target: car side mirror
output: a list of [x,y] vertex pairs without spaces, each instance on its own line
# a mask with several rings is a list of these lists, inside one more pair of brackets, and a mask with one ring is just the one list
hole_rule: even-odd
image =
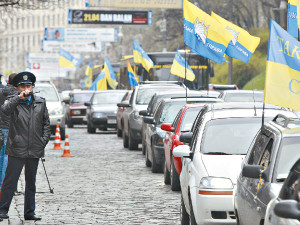
[[139,115],[144,116],[148,116],[147,110],[141,110],[140,112],[139,110]]
[[171,123],[164,123],[161,125],[161,129],[165,131],[168,131],[173,132],[174,130],[174,128]]
[[190,151],[190,147],[187,145],[180,145],[176,147],[173,150],[173,155],[177,157],[193,158],[191,157],[193,157],[193,153]]
[[91,106],[91,102],[84,102],[84,105],[88,107]]
[[[244,167],[242,169],[242,176],[252,178],[256,178],[256,179],[260,178],[261,171],[265,168],[263,166],[255,165],[244,165]],[[262,177],[265,178],[264,173],[262,173]]]
[[275,214],[280,217],[284,218],[295,219],[299,220],[300,218],[300,211],[298,208],[298,202],[294,200],[283,200],[281,201],[275,205],[274,210]]
[[149,116],[145,116],[144,118],[143,116],[143,121],[148,124],[155,124],[154,118]]
[[180,135],[179,139],[181,142],[190,144],[191,142],[193,133],[191,132],[186,132],[188,133],[184,133]]

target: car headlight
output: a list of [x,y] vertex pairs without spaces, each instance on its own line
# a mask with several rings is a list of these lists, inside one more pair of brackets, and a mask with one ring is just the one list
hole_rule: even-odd
[[210,177],[203,177],[200,182],[199,188],[204,189],[233,189],[233,185],[232,181],[228,178]]
[[57,108],[53,110],[50,112],[50,115],[58,115],[63,114],[63,112],[62,108]]
[[134,111],[133,116],[134,119],[139,119],[142,117],[139,115],[139,111]]
[[100,112],[94,112],[93,115],[94,118],[100,118],[105,117],[105,114]]

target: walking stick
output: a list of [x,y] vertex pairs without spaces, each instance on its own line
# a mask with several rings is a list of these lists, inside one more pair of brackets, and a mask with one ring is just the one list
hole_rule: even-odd
[[50,193],[54,194],[53,189],[54,188],[51,188],[49,180],[47,174],[44,163],[45,159],[41,158],[41,161],[44,169],[48,184],[50,192]]

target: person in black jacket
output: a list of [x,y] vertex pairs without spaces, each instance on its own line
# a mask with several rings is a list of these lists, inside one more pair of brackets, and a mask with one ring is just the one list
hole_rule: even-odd
[[8,163],[5,176],[0,193],[0,218],[5,219],[9,218],[8,213],[11,202],[15,191],[17,187],[17,182],[23,167],[25,164],[25,179],[24,216],[24,220],[41,220],[41,218],[35,215],[35,208],[36,176],[39,160],[39,158],[44,157],[44,149],[48,142],[50,137],[50,122],[48,112],[46,105],[45,99],[34,95],[33,92],[34,85],[36,78],[31,72],[20,72],[13,78],[12,83],[18,90],[18,95],[11,96],[1,107],[1,109],[6,115],[10,115],[10,121],[9,132],[5,152],[8,156]]
[[[2,184],[5,174],[6,166],[7,168],[8,157],[5,153],[6,142],[8,136],[10,116],[5,114],[0,110],[0,129],[4,138],[4,142],[1,149],[0,154],[0,186],[1,188]],[[12,83],[12,79],[18,74],[14,73],[13,73],[9,75],[8,84],[4,88],[0,88],[0,106],[4,104],[4,103],[8,98],[8,96],[10,96],[14,95],[18,93],[17,89],[10,83]]]

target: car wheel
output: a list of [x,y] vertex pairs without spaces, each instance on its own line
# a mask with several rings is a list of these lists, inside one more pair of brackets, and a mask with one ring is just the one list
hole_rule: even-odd
[[191,200],[190,198],[190,215],[189,219],[190,221],[190,225],[197,225],[194,214]]
[[152,173],[159,173],[163,172],[162,170],[162,166],[157,163],[155,157],[153,149],[151,149],[152,151],[152,158],[151,167]]
[[124,148],[128,148],[128,136],[126,136],[124,128],[122,133],[123,141],[123,146]]
[[148,151],[146,146],[145,153],[145,163],[147,167],[151,167],[151,163],[148,157]]
[[131,134],[130,129],[128,131],[129,135],[128,140],[129,138],[129,150],[133,150],[138,149],[138,144],[133,138]]
[[122,130],[118,128],[117,129],[117,137],[122,137]]
[[170,184],[170,173],[167,168],[166,161],[165,159],[164,164],[164,182],[166,185]]
[[87,129],[88,133],[95,133],[96,132],[96,128],[93,128],[91,124],[89,123],[88,122]]
[[171,184],[171,190],[174,191],[179,191],[181,190],[180,183],[179,175],[177,174],[174,163],[173,156],[171,158],[170,178]]
[[61,136],[61,140],[65,140],[65,128],[61,128],[60,130]]
[[69,119],[67,123],[68,128],[73,128],[74,126],[70,119]]
[[181,196],[181,200],[180,211],[181,225],[189,225],[190,223],[189,216],[186,210],[183,199],[182,194]]

